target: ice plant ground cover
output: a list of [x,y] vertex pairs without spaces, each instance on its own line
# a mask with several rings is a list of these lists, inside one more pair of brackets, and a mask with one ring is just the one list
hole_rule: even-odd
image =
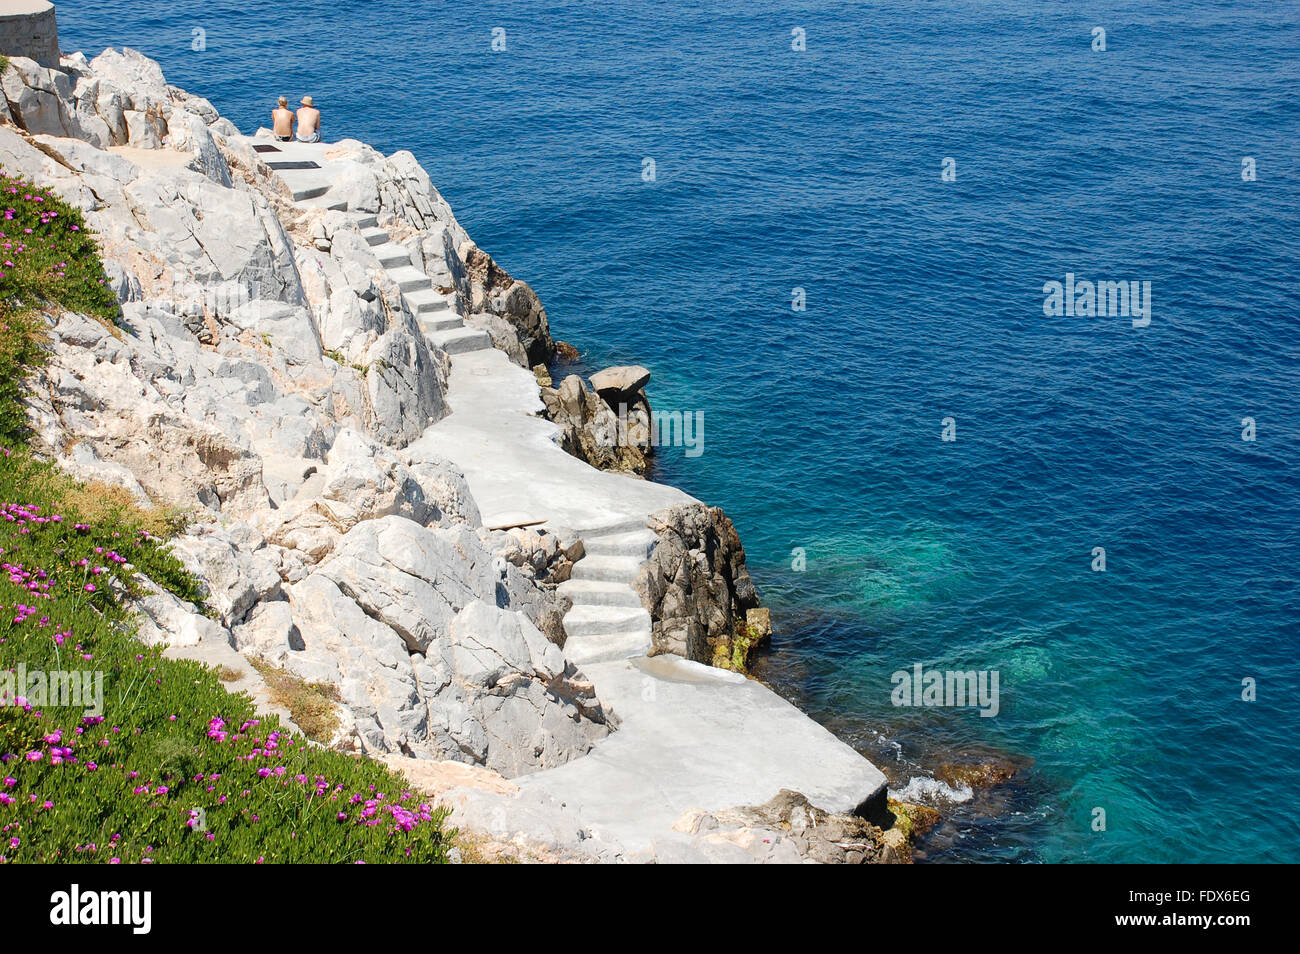
[[0,171],[0,278],[6,299],[15,300],[19,306],[45,302],[56,303],[67,309],[108,318],[118,314],[117,300],[107,285],[95,242],[79,211],[48,191]]
[[[445,860],[449,835],[442,830],[443,814],[403,788],[400,778],[377,763],[314,747],[255,712],[248,697],[226,693],[216,673],[194,662],[170,660],[135,639],[131,599],[148,579],[185,601],[201,602],[199,585],[168,551],[164,536],[175,523],[108,488],[85,487],[34,455],[22,442],[21,382],[40,361],[47,324],[42,310],[73,309],[112,321],[117,306],[102,284],[103,272],[93,241],[76,211],[32,185],[3,178],[5,264],[0,282],[0,425],[0,694],[14,690],[0,705],[0,861],[135,863],[196,862],[433,862]],[[70,672],[102,674],[102,706],[91,706],[88,699],[27,698],[31,677]],[[9,241],[15,227],[24,238]]]
[[94,239],[79,211],[46,190],[0,171],[0,440],[10,446],[23,436],[23,413],[17,403],[25,372],[40,361],[47,328],[38,309],[54,305],[111,322],[120,314],[117,302],[107,283]]

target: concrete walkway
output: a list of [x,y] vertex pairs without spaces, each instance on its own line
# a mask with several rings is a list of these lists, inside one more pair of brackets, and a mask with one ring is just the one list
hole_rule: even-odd
[[[551,797],[576,811],[597,836],[621,844],[629,853],[654,855],[687,840],[671,826],[688,809],[716,810],[765,802],[784,787],[799,791],[824,810],[852,812],[884,798],[886,779],[870,762],[760,683],[673,656],[645,657],[650,645],[650,619],[631,584],[657,539],[645,524],[651,512],[695,499],[675,488],[595,469],[561,450],[556,426],[539,416],[543,408],[535,377],[485,342],[454,334],[462,327],[440,302],[419,313],[431,341],[451,343],[450,413],[406,449],[414,459],[426,454],[447,458],[462,469],[488,526],[542,520],[545,527],[577,533],[587,552],[561,590],[574,601],[565,619],[566,654],[592,680],[602,701],[622,720],[620,728],[582,759],[516,780],[523,790]],[[328,170],[321,145],[285,151],[291,161],[316,153],[322,170],[277,170],[299,203],[330,208]],[[357,227],[378,250],[389,245],[370,217],[357,216]],[[415,270],[394,246],[383,265],[400,276]],[[412,273],[407,300],[430,301]]]

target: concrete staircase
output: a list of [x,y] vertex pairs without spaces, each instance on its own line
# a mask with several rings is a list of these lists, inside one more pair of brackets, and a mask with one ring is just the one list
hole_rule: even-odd
[[387,274],[397,285],[423,332],[430,341],[449,354],[456,355],[493,347],[488,331],[465,326],[462,316],[454,309],[454,294],[442,294],[434,288],[428,276],[413,264],[410,251],[404,246],[391,240],[387,231],[379,227],[374,216],[360,216],[355,220],[358,228]]
[[[454,295],[438,293],[429,277],[413,264],[408,248],[390,240],[389,232],[379,227],[375,215],[354,212],[352,217],[355,226],[372,249],[381,267],[396,284],[424,334],[434,344],[452,356],[493,347],[488,331],[467,327],[455,307]],[[288,188],[294,203],[304,208],[348,211],[348,202],[330,198],[331,183],[321,144],[275,143],[278,152],[261,154],[266,161],[314,162],[319,168],[302,169],[284,168],[275,170],[275,174]]]
[[651,620],[632,584],[656,542],[656,535],[644,525],[644,518],[636,518],[580,532],[586,555],[573,566],[571,578],[559,586],[559,592],[572,600],[573,605],[563,619],[566,634],[565,653],[577,666],[644,655],[650,647]]

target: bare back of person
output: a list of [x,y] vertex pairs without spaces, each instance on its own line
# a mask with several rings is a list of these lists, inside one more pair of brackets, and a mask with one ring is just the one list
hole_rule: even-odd
[[297,138],[302,141],[319,141],[319,134],[321,122],[321,115],[319,110],[314,107],[311,97],[304,97],[301,106],[297,111]]
[[294,113],[285,106],[275,108],[272,113],[273,123],[273,131],[276,137],[287,140],[293,136]]

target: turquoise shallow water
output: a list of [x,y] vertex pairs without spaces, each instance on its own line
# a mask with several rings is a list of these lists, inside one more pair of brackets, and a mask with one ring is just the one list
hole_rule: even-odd
[[[161,61],[171,82],[205,95],[247,131],[263,123],[274,95],[312,93],[325,110],[327,133],[414,151],[479,243],[540,292],[558,336],[581,345],[586,366],[636,361],[652,368],[655,407],[705,412],[705,453],[693,459],[667,449],[661,475],[727,510],[739,527],[779,632],[764,674],[907,784],[952,750],[1010,753],[1021,769],[993,798],[958,803],[925,854],[933,860],[1300,861],[1300,829],[1288,805],[1297,785],[1297,433],[1300,73],[1297,7],[1286,3],[730,3],[684,7],[630,3],[142,3],[59,3],[64,49],[132,44]],[[916,664],[1000,672],[1001,713],[891,706],[890,673]],[[1044,317],[1042,285],[1065,276],[1152,282],[1152,323],[1138,330],[1126,318]],[[941,418],[956,418],[957,441],[940,441]],[[1090,571],[1093,547],[1106,547],[1107,572]],[[1258,701],[1240,701],[1244,677],[1258,680]],[[1107,51],[1090,49],[1092,27],[1107,29]],[[1242,157],[1256,159],[1258,181],[1242,182]],[[940,181],[943,158],[956,159],[957,181]],[[1240,440],[1245,416],[1259,425],[1255,443]],[[1090,830],[1095,807],[1107,810],[1107,831]],[[492,28],[505,29],[506,51],[491,51]],[[791,311],[793,288],[806,290],[807,310]],[[791,50],[792,28],[804,28],[807,50]],[[190,50],[193,29],[206,30],[206,51]],[[655,159],[656,181],[641,180],[645,158]]]

